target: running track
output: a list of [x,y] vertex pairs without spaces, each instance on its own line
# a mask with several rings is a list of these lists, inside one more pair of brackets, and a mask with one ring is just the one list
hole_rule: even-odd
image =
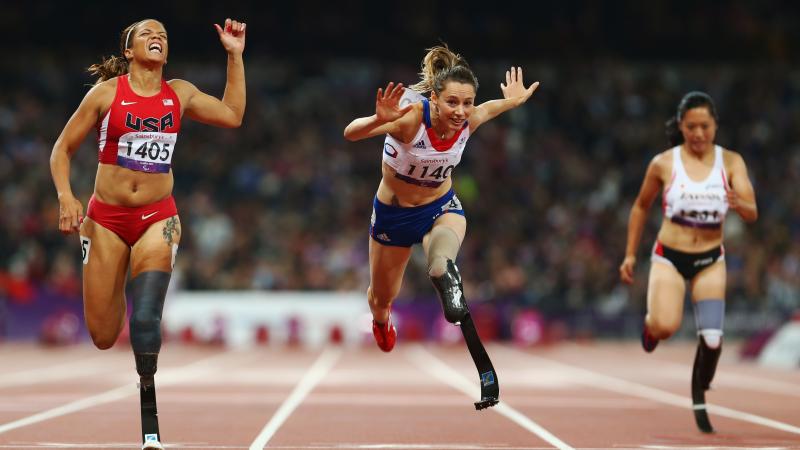
[[[479,413],[472,406],[479,393],[477,375],[465,347],[421,345],[400,341],[394,352],[385,355],[373,346],[296,349],[274,346],[237,351],[169,343],[163,348],[157,380],[161,430],[168,449],[529,449],[800,449],[800,371],[770,370],[737,360],[735,345],[726,347],[713,388],[707,397],[716,434],[704,435],[695,430],[689,396],[689,380],[694,348],[690,343],[668,342],[647,356],[633,343],[566,344],[549,347],[522,349],[500,343],[488,346],[501,383],[501,404]],[[0,449],[137,449],[139,428],[138,393],[132,357],[127,347],[102,352],[86,345],[51,350],[27,344],[2,344],[0,352]]]

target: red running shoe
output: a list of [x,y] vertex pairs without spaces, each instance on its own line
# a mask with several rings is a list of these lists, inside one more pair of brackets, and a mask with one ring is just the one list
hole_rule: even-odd
[[649,332],[645,326],[641,336],[641,343],[644,350],[648,353],[650,353],[654,351],[658,344],[659,340],[653,337]]
[[386,323],[380,324],[373,319],[372,328],[374,337],[379,348],[385,352],[389,352],[394,348],[397,338],[397,333],[390,316]]

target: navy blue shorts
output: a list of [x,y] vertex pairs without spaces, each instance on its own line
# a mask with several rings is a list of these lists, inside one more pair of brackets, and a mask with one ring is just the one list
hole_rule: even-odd
[[454,213],[465,216],[462,205],[452,189],[438,199],[428,204],[414,207],[400,207],[387,205],[378,201],[377,196],[374,200],[370,229],[370,236],[376,241],[384,245],[394,246],[409,247],[417,243],[421,243],[424,236],[431,230],[436,219],[446,213]]

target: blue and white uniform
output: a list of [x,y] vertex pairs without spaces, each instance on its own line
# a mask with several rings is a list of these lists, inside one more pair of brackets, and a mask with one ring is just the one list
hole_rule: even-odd
[[[383,150],[383,162],[395,169],[395,177],[407,183],[430,188],[437,188],[449,178],[460,160],[470,134],[468,122],[451,138],[445,141],[438,138],[432,126],[429,101],[416,93],[421,98],[423,109],[422,120],[418,131],[410,143],[403,143],[387,134]],[[416,243],[420,243],[425,234],[429,232],[438,217],[446,213],[455,213],[463,216],[464,212],[460,202],[452,189],[443,196],[431,203],[414,207],[400,207],[383,204],[375,197],[370,229],[371,237],[382,244],[387,245],[409,247]],[[407,88],[400,105],[405,99],[412,100],[415,94]]]

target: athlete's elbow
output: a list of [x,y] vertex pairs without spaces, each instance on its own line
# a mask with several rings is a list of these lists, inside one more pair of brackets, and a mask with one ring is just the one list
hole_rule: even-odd
[[358,140],[359,140],[357,135],[353,131],[352,132],[348,126],[343,132],[343,136],[347,141],[354,142]]

